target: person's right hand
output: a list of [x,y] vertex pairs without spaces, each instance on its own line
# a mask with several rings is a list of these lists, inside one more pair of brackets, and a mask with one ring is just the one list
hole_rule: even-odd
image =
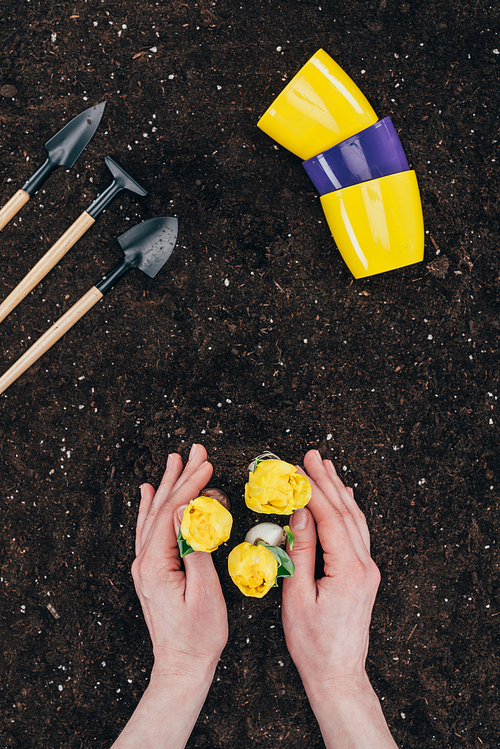
[[[344,486],[330,460],[322,460],[318,451],[309,451],[303,461],[313,490],[308,508],[298,510],[291,516],[290,525],[295,535],[295,544],[289,554],[295,564],[295,575],[283,581],[283,625],[288,648],[298,670],[328,749],[394,749],[395,745],[382,712],[379,701],[369,682],[365,669],[371,614],[381,575],[370,555],[369,533],[363,514],[355,502],[352,490]],[[317,536],[323,549],[324,576],[315,580],[315,568]]]
[[[344,486],[330,460],[322,460],[318,451],[310,451],[305,456],[304,465],[312,486],[312,496],[307,509],[298,510],[292,515],[290,524],[295,536],[295,544],[289,554],[295,564],[295,575],[283,581],[283,625],[288,648],[306,687],[318,681],[325,680],[330,683],[350,682],[354,684],[364,677],[364,666],[367,653],[371,614],[380,578],[378,569],[370,555],[370,540],[365,518],[355,501],[352,490]],[[317,534],[323,550],[324,564],[324,576],[315,581],[315,563]]]

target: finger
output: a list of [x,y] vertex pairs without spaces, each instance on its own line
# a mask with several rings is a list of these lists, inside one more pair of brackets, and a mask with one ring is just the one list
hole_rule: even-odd
[[356,564],[360,559],[364,562],[369,559],[369,555],[356,527],[352,521],[350,529],[344,515],[332,503],[319,488],[311,477],[309,477],[312,489],[311,499],[308,504],[308,508],[311,512],[315,520],[317,533],[323,552],[324,573],[328,577],[335,576],[337,571],[347,565]]
[[144,525],[152,503],[154,498],[155,492],[154,488],[150,484],[146,483],[140,487],[141,497],[138,514],[136,530],[135,545],[135,550],[136,556],[138,556],[142,547],[142,542]]
[[342,486],[341,492],[343,501],[346,507],[350,512],[357,526],[369,553],[370,550],[370,536],[364,513],[362,512],[354,498],[354,492],[352,488],[348,487],[344,487],[331,460],[325,460],[324,463],[326,471],[332,478],[333,481],[336,477]]
[[364,514],[355,501],[354,492],[352,488],[348,487],[347,490],[350,494],[354,509],[353,511],[353,515],[367,550],[370,553],[371,542],[370,537],[370,533],[366,519]]
[[177,538],[179,533],[183,518],[185,509],[190,505],[184,504],[177,508],[177,510],[174,514],[174,530]]
[[315,575],[316,544],[317,538],[315,524],[311,513],[308,509],[304,508],[295,511],[290,518],[290,527],[295,537],[292,550],[288,545],[287,552],[296,567],[293,577],[285,579],[286,595],[291,595],[309,593],[315,589]]
[[343,513],[348,508],[346,502],[349,498],[349,494],[337,473],[331,461],[327,460],[322,460],[320,453],[315,450],[311,450],[306,455],[304,459],[304,466],[309,476],[315,481],[318,486],[328,497],[331,502]]
[[[192,477],[204,465],[208,465],[204,469],[206,483],[209,479],[213,468],[206,462],[207,454],[203,446],[194,444],[191,449],[188,461],[183,471],[182,458],[174,452],[168,456],[166,468],[145,522],[143,536],[146,537],[151,531],[157,515],[164,506],[173,501],[174,510],[178,503],[176,499],[176,494]],[[187,498],[194,499],[197,495]]]
[[211,598],[222,593],[219,578],[214,565],[211,554],[207,552],[196,551],[185,556],[183,559],[185,569],[186,581],[185,595],[188,605],[191,601],[193,605],[199,606],[202,599],[207,597]]
[[314,493],[309,506],[315,516],[321,543],[323,544],[323,530],[336,518],[341,518],[347,529],[355,549],[361,559],[366,560],[370,553],[363,534],[360,530],[361,518],[361,512],[354,501],[352,494],[348,491],[338,476],[331,461],[323,461],[318,451],[310,451],[305,455],[304,464],[308,470],[309,476],[320,490],[320,494]]
[[181,456],[176,453],[168,454],[166,467],[156,494],[151,510],[153,514],[156,514],[161,506],[168,498],[172,492],[176,484],[179,480],[183,472],[183,465]]
[[188,470],[188,464],[185,469],[181,478],[176,484],[169,504],[171,504],[173,514],[182,504],[187,504],[192,500],[200,496],[202,490],[207,484],[212,476],[213,466],[206,460]]
[[201,445],[193,444],[189,456],[188,461],[184,469],[181,457],[177,453],[173,453],[168,456],[166,468],[156,494],[151,510],[152,514],[156,514],[162,505],[172,496],[174,491],[182,486],[197,469],[201,465],[207,460],[207,454],[205,448]]
[[165,470],[159,487],[149,505],[147,513],[142,519],[141,538],[143,544],[150,532],[158,512],[160,508],[167,499],[176,483],[182,473],[183,466],[181,457],[177,453],[173,453],[168,456]]
[[198,496],[209,480],[212,474],[212,465],[204,460],[197,468],[180,486],[176,485],[171,495],[159,510],[148,534],[148,542],[151,546],[152,558],[161,564],[162,560],[178,563],[179,555],[177,544],[177,536],[175,532],[174,519],[179,508]]
[[207,463],[207,452],[203,446],[195,443],[192,446],[187,463],[182,473],[178,478],[173,489],[176,493],[187,482],[189,482],[191,478],[203,465]]
[[158,488],[159,498],[156,502],[161,501],[167,498],[182,474],[183,470],[183,464],[181,456],[175,452],[168,455],[165,470]]

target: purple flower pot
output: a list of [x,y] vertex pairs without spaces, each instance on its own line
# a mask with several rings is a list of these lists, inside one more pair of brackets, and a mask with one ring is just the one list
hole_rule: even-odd
[[401,143],[390,117],[386,117],[329,149],[303,162],[304,167],[319,193],[323,195],[336,190],[381,177],[409,170],[409,166]]

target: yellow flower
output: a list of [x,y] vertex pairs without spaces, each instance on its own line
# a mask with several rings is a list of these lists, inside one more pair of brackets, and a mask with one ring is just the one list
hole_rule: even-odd
[[268,459],[259,463],[254,471],[249,473],[249,480],[245,487],[245,501],[248,508],[258,513],[291,515],[296,509],[303,508],[309,502],[311,495],[311,486],[306,477],[298,473],[294,466],[278,459]]
[[233,581],[245,596],[261,598],[274,586],[278,569],[278,563],[274,555],[267,547],[260,545],[254,545],[247,542],[243,542],[234,548],[230,553],[228,559],[228,570]]
[[212,552],[229,539],[233,521],[231,513],[213,498],[201,496],[189,502],[184,512],[180,530],[183,538],[196,551]]

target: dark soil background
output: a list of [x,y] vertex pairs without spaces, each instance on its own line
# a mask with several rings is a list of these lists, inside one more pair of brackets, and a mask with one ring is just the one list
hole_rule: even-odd
[[[230,494],[236,511],[232,542],[238,543],[256,518],[245,507],[242,498],[248,460],[266,448],[295,463],[312,447],[331,457],[368,517],[382,582],[374,614],[368,668],[396,741],[403,747],[500,747],[499,670],[500,581],[498,564],[500,275],[498,210],[499,6],[491,1],[227,0],[173,2],[0,0],[0,204],[4,204],[46,158],[43,145],[68,119],[103,99],[108,103],[97,133],[72,170],[59,169],[0,235],[0,299],[4,297],[111,180],[103,160],[108,153],[150,191],[142,200],[123,193],[54,270],[1,325],[2,371],[120,259],[116,238],[137,222],[160,214],[179,217],[179,240],[171,259],[154,281],[134,270],[0,398],[1,510],[0,634],[4,653],[1,669],[1,747],[107,747],[117,737],[147,684],[152,652],[130,573],[140,483],[159,482],[169,451],[187,456],[192,441],[204,443],[215,466],[213,483]],[[358,84],[380,117],[391,115],[420,184],[426,231],[424,263],[355,282],[332,241],[317,195],[298,159],[256,128],[258,118],[297,70],[322,46]],[[230,612],[230,639],[188,747],[322,747],[321,735],[284,642],[280,621],[280,588],[261,600],[245,600],[227,577],[227,547],[215,555]]]

